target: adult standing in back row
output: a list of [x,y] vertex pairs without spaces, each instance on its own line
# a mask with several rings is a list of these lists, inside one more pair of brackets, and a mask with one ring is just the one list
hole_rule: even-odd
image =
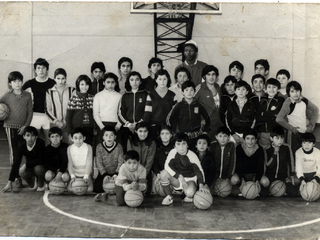
[[185,60],[184,62],[177,66],[175,70],[180,67],[184,67],[188,69],[190,71],[191,75],[191,81],[195,83],[195,86],[199,85],[202,81],[202,71],[203,69],[207,64],[197,59],[198,51],[198,47],[196,42],[192,40],[188,40],[184,45],[183,49],[183,53]]

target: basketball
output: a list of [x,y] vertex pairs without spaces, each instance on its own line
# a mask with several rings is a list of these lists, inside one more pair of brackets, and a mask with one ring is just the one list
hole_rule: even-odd
[[88,184],[81,178],[76,178],[76,179],[72,184],[72,189],[74,194],[79,195],[84,195],[86,193],[88,188]]
[[142,192],[138,190],[130,190],[125,193],[124,199],[126,203],[129,207],[136,207],[140,206],[144,199]]
[[10,113],[10,109],[9,108],[6,104],[2,103],[0,103],[0,120],[4,120],[7,119]]
[[227,180],[221,179],[217,179],[217,180],[214,187],[214,193],[215,193],[220,197],[226,197],[230,194],[232,190],[232,186]]
[[286,192],[286,186],[284,182],[280,180],[276,180],[272,182],[270,186],[269,190],[271,194],[272,195],[276,197],[280,197],[284,195]]
[[238,175],[239,174],[235,174],[231,177],[230,181],[231,185],[235,185],[239,183],[240,183],[240,179]]
[[111,190],[114,190],[115,188],[115,180],[112,178],[107,176],[107,177],[104,178],[103,183],[103,188],[105,192],[107,192]]
[[213,200],[213,198],[211,194],[210,194],[198,191],[197,191],[194,196],[193,198],[193,202],[196,208],[203,210],[209,209],[212,204]]
[[166,195],[164,192],[162,185],[161,186],[160,182],[157,182],[155,186],[155,190],[156,194],[157,194],[161,197],[165,197]]
[[66,188],[66,184],[65,183],[61,181],[55,182],[56,181],[52,181],[50,182],[49,183],[49,189],[51,194],[59,195],[63,193],[64,192]]
[[270,181],[269,180],[266,176],[262,176],[262,178],[260,180],[260,184],[264,187],[268,187],[270,185]]
[[251,181],[248,181],[244,183],[241,189],[241,192],[244,198],[251,200],[256,198],[259,194],[259,188],[255,182]]
[[313,181],[310,181],[303,185],[300,190],[300,193],[303,199],[307,201],[316,201],[320,196],[320,186],[317,182]]

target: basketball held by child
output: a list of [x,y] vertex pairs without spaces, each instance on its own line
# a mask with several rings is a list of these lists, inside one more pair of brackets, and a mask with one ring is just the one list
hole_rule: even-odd
[[111,191],[115,189],[115,182],[114,178],[113,178],[109,176],[108,176],[104,178],[103,183],[103,188],[105,192],[107,192]]
[[225,197],[229,196],[232,190],[232,186],[227,180],[221,179],[217,179],[217,180],[215,184],[214,191],[217,195],[217,196],[221,197]]
[[284,195],[286,192],[286,186],[284,182],[280,180],[276,180],[272,182],[270,186],[269,190],[271,194],[272,195],[276,197],[280,197]]
[[63,193],[64,192],[66,188],[66,184],[64,182],[60,181],[52,181],[50,182],[49,183],[49,189],[51,194],[59,195]]
[[266,176],[262,176],[260,180],[260,184],[264,187],[268,187],[270,185],[270,181],[269,180]]
[[251,200],[256,198],[259,194],[259,191],[260,189],[256,182],[250,181],[246,181],[241,188],[241,192],[244,198]]
[[235,174],[231,177],[230,181],[231,185],[236,185],[240,183],[240,179],[238,175],[239,174]]
[[320,186],[317,182],[313,181],[311,181],[304,184],[302,185],[300,189],[300,194],[304,200],[312,202],[312,201],[316,201],[320,196]]
[[10,111],[9,107],[5,104],[4,103],[0,103],[0,120],[4,120],[8,118],[10,113]]
[[212,205],[213,199],[212,194],[211,196],[210,192],[208,193],[200,191],[197,191],[194,196],[193,198],[193,202],[196,208],[201,209],[199,210],[204,210],[208,209]]
[[79,195],[83,195],[87,192],[88,186],[88,185],[85,181],[85,180],[81,178],[77,178],[72,184],[72,189],[74,194]]
[[124,199],[126,203],[129,207],[136,207],[140,206],[144,199],[142,192],[138,190],[130,190],[125,193]]

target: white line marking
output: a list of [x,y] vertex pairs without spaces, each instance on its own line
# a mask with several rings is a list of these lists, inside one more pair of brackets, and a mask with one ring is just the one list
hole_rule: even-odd
[[[296,224],[289,225],[285,226],[268,228],[257,229],[241,230],[216,231],[185,231],[177,230],[155,229],[145,228],[133,227],[129,227],[132,230],[142,231],[155,232],[176,233],[191,234],[224,234],[228,233],[232,234],[237,233],[245,233],[262,232],[280,230],[291,228],[301,227],[315,223],[320,222],[320,218]],[[49,192],[47,189],[43,197],[43,200],[46,206],[58,213],[78,220],[105,226],[112,227],[120,228],[128,230],[128,227],[129,226],[125,226],[114,224],[106,223],[98,221],[88,219],[76,216],[72,214],[67,213],[59,209],[51,204],[48,199]]]

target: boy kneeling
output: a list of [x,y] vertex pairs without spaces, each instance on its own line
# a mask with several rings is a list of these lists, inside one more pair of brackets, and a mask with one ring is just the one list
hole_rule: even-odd
[[167,159],[165,163],[165,167],[160,176],[160,181],[166,196],[162,201],[162,205],[171,205],[173,202],[173,198],[172,191],[170,185],[177,189],[183,189],[186,196],[184,199],[184,202],[192,202],[194,194],[197,190],[196,182],[198,181],[200,190],[209,193],[209,189],[204,186],[205,180],[204,173],[199,160],[195,153],[188,150],[188,136],[184,133],[176,133],[175,142],[175,148],[169,152]]
[[45,179],[48,182],[54,181],[55,182],[65,182],[69,181],[70,177],[67,171],[68,161],[67,153],[68,143],[62,142],[63,136],[63,132],[60,128],[56,127],[52,127],[49,131],[49,138],[50,144],[45,147],[45,156],[44,165],[46,170]]
[[133,150],[129,150],[125,155],[125,163],[121,165],[119,170],[119,174],[116,179],[115,184],[115,188],[116,198],[112,197],[110,193],[100,193],[95,196],[95,202],[103,202],[112,205],[121,206],[125,205],[124,197],[126,192],[130,190],[134,190],[145,191],[147,187],[146,174],[146,169],[139,162],[139,155],[137,151]]
[[[2,192],[5,192],[9,190],[13,191],[12,184],[17,176],[20,175],[28,184],[31,190],[41,191],[45,191],[44,185],[44,181],[45,169],[43,165],[44,151],[45,147],[45,143],[42,139],[38,138],[38,133],[37,129],[31,126],[27,126],[24,131],[23,137],[26,143],[19,146],[18,151],[14,159],[9,178],[7,185],[3,188]],[[20,166],[23,156],[27,157],[26,158],[26,163]]]

